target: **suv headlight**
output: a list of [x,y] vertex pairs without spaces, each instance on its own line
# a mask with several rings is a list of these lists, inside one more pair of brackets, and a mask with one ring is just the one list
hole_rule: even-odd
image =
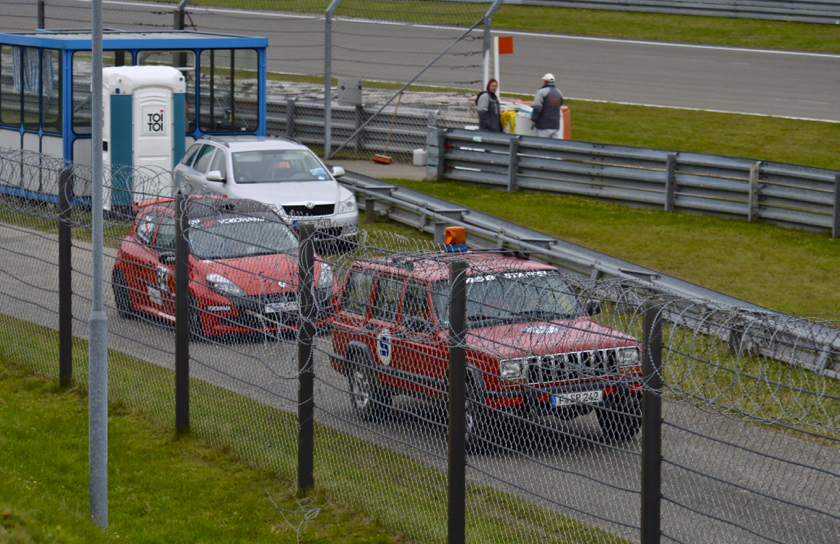
[[499,374],[501,379],[507,381],[521,383],[525,381],[528,373],[528,364],[527,359],[523,358],[501,360],[499,366]]
[[211,289],[219,293],[228,297],[245,297],[246,293],[243,289],[227,278],[217,273],[211,273],[206,276],[206,283]]
[[619,372],[636,372],[640,370],[641,358],[640,349],[637,347],[631,347],[627,348],[619,348],[616,352],[616,362]]
[[354,196],[350,195],[352,196],[348,199],[340,202],[338,208],[338,213],[346,213],[353,212],[357,210],[357,204]]
[[315,285],[316,289],[330,289],[333,287],[334,279],[332,269],[328,263],[322,262],[321,265],[320,272],[316,286]]

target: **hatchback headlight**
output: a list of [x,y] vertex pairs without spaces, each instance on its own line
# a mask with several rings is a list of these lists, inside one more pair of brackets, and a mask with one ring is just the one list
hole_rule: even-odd
[[316,289],[330,289],[333,287],[334,279],[332,270],[329,264],[322,262],[321,265],[320,272],[316,286]]
[[220,274],[214,273],[206,275],[206,283],[211,289],[227,297],[246,297],[246,292],[232,281]]
[[354,196],[350,195],[352,196],[348,199],[340,202],[338,208],[338,213],[348,213],[353,212],[357,210],[357,204]]

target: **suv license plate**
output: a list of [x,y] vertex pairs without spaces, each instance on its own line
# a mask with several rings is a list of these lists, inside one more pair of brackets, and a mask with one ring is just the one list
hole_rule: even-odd
[[285,312],[296,311],[297,307],[296,303],[290,302],[283,302],[279,303],[274,303],[266,304],[264,308],[264,313],[268,314],[271,313]]
[[596,390],[594,391],[586,391],[562,394],[560,395],[551,395],[550,400],[552,407],[562,407],[580,404],[593,404],[600,403],[603,398],[603,390]]

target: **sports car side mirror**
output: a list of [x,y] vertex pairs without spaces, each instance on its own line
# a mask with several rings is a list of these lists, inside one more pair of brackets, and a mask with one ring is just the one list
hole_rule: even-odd
[[587,314],[591,317],[601,313],[601,305],[600,301],[596,300],[588,300],[585,305],[585,310]]

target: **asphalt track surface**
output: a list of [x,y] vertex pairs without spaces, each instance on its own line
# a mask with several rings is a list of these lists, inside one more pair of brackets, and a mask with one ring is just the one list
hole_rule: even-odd
[[[678,541],[700,543],[766,541],[733,526],[732,522],[773,538],[773,542],[834,543],[838,532],[840,455],[832,449],[745,422],[715,415],[684,404],[666,402],[664,407],[663,488],[667,500],[663,505],[663,532]],[[603,443],[594,414],[565,423],[549,418],[520,441],[486,455],[469,456],[467,473],[470,482],[490,486],[633,541],[639,538],[640,436],[626,444]],[[399,396],[395,401],[396,414],[388,423],[364,424],[352,413],[346,380],[329,366],[330,336],[328,332],[317,337],[315,351],[316,383],[316,421],[344,433],[407,456],[446,473],[446,438],[443,412],[438,406]],[[253,338],[191,344],[191,376],[293,414],[297,406],[297,347],[292,339]],[[7,315],[57,328],[57,254],[55,236],[0,223],[0,306]],[[124,320],[117,316],[110,287],[105,285],[105,301],[109,327],[109,349],[127,353],[153,365],[174,369],[174,336],[173,329],[142,320]],[[91,296],[90,277],[91,259],[90,244],[74,239],[74,335],[86,339]],[[705,520],[676,504],[685,504],[730,522]],[[115,250],[106,249],[105,277],[109,279]],[[245,412],[231,425],[248,424]],[[762,454],[732,448],[731,444],[745,446]],[[696,472],[714,474],[717,479],[702,477]],[[370,458],[371,467],[380,460]]]
[[[750,49],[499,31],[503,35],[514,35],[514,54],[501,56],[501,91],[533,94],[540,86],[540,77],[547,72],[555,73],[558,87],[568,98],[775,116],[840,122],[840,55]],[[351,75],[367,79],[407,82],[464,29],[335,18],[333,76]],[[323,74],[324,19],[303,15],[249,12],[222,8],[192,7],[191,18],[199,31],[268,36],[270,42],[268,70],[304,74]],[[140,30],[164,30],[171,27],[172,18],[169,6],[105,0],[103,18],[107,27]],[[47,7],[47,28],[89,28],[90,0],[51,0]],[[466,80],[481,80],[478,68],[459,69],[459,59],[445,59],[440,65],[416,81],[443,86],[463,86]],[[0,29],[7,31],[31,31],[35,19],[21,16],[21,4],[0,4]]]

